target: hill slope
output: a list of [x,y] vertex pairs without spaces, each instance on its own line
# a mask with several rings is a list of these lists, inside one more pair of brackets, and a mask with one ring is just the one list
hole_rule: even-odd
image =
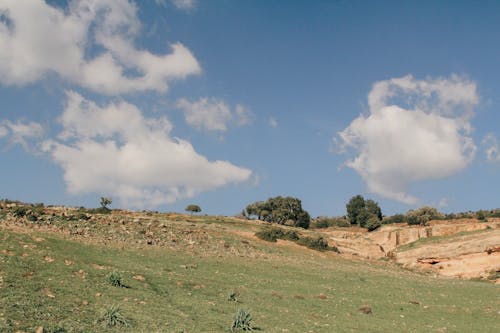
[[[499,286],[483,282],[445,279],[406,270],[386,261],[348,260],[333,252],[318,252],[284,241],[268,243],[249,236],[263,227],[263,223],[218,217],[196,217],[164,214],[115,212],[111,215],[88,214],[83,215],[72,209],[46,209],[35,218],[13,216],[6,208],[0,218],[0,332],[33,332],[41,326],[47,332],[97,332],[102,331],[133,332],[228,332],[236,312],[240,307],[251,312],[254,325],[267,332],[496,332],[500,321]],[[98,320],[104,311],[114,304],[119,305],[130,326],[110,328]],[[119,274],[126,287],[114,287],[107,280],[112,271]]]

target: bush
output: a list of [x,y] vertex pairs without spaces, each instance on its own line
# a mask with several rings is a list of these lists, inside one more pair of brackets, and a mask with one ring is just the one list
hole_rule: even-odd
[[362,227],[369,229],[367,230],[369,231],[373,231],[377,229],[381,226],[382,223],[381,222],[376,216],[371,216]]
[[478,210],[480,211],[476,212],[476,218],[480,221],[487,221],[486,214],[486,212],[482,210]]
[[271,228],[266,228],[260,231],[255,234],[260,239],[271,242],[275,242],[279,239],[282,239],[292,241],[300,245],[308,247],[308,248],[323,251],[331,250],[332,251],[339,252],[337,248],[329,246],[327,241],[322,237],[318,237],[314,238],[305,236],[301,237],[299,235],[296,231],[292,230],[285,230],[281,228],[275,227],[269,227]]
[[252,319],[251,313],[247,311],[242,309],[239,309],[235,315],[230,330],[232,331],[230,332],[235,332],[239,330],[248,331],[252,331],[256,328],[254,328],[251,323]]
[[404,214],[397,214],[392,216],[386,217],[382,220],[382,224],[387,224],[402,223],[406,222],[406,219]]
[[349,221],[344,217],[330,217],[320,216],[313,220],[310,225],[310,228],[314,229],[318,229],[332,227],[334,226],[339,227],[349,227],[350,225]]
[[26,216],[28,212],[31,209],[27,206],[17,206],[13,208],[11,212],[14,217],[22,217]]
[[409,225],[424,225],[428,222],[432,220],[445,218],[443,217],[445,216],[436,209],[437,208],[425,206],[414,210],[410,210],[406,215],[406,220]]
[[298,234],[295,230],[286,230],[288,231],[284,231],[282,236],[281,239],[292,241],[298,241],[300,238]]
[[303,237],[298,240],[298,244],[303,245],[311,249],[312,249],[320,251],[325,251],[330,250],[330,248],[328,242],[322,237],[312,238],[314,237]]
[[283,229],[276,227],[269,227],[271,228],[266,228],[256,233],[254,235],[260,239],[271,242],[275,242],[278,240],[276,239],[281,239],[284,235]]

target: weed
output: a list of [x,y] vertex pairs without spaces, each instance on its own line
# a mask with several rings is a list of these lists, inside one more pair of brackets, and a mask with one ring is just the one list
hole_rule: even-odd
[[123,283],[122,278],[122,277],[118,272],[114,271],[107,276],[107,280],[110,285],[117,287],[121,287],[126,288],[126,285]]
[[230,291],[232,292],[229,292],[227,299],[229,301],[235,302],[239,302],[238,298],[239,294],[239,293],[235,291]]
[[117,305],[113,305],[107,309],[103,312],[101,316],[98,320],[99,323],[103,323],[104,325],[108,327],[123,326],[130,326],[129,322],[121,312],[121,308]]
[[239,309],[235,315],[231,327],[231,332],[234,332],[239,330],[248,331],[252,331],[255,329],[252,325],[251,323],[252,319],[250,312],[243,309]]

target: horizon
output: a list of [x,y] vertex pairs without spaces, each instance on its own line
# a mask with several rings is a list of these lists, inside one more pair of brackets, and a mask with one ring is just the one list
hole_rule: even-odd
[[113,198],[112,208],[174,212],[182,212],[188,204],[198,204],[207,215],[236,215],[251,203],[280,195],[297,197],[311,216],[343,216],[348,199],[358,194],[378,202],[386,217],[423,206],[432,206],[444,213],[499,209],[495,184],[500,182],[500,134],[498,58],[500,42],[499,2],[486,2],[480,5],[466,2],[357,2],[291,1],[284,5],[259,1],[154,0],[146,3],[128,0],[102,1],[33,0],[21,3],[14,1],[0,2],[0,149],[1,198],[50,205],[97,207],[101,196]]

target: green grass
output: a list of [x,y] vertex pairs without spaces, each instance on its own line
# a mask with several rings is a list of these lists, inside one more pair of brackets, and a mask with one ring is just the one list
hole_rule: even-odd
[[[407,271],[385,262],[348,261],[333,253],[325,253],[294,247],[283,247],[257,240],[244,240],[223,231],[233,223],[206,218],[191,217],[199,230],[206,225],[221,233],[219,238],[210,239],[197,250],[171,249],[166,247],[110,245],[77,241],[59,235],[36,232],[18,233],[0,227],[0,332],[34,332],[39,325],[49,329],[64,329],[68,332],[229,332],[236,312],[242,307],[252,314],[252,323],[265,332],[497,332],[500,319],[499,286],[487,283],[436,278]],[[105,327],[100,319],[115,305],[119,305],[119,312],[130,326]],[[108,283],[107,276],[117,271],[130,288],[117,288]],[[228,293],[237,293],[238,302],[228,301]],[[373,314],[364,314],[360,310],[363,306],[371,308]],[[249,225],[238,222],[235,229],[249,229]],[[211,248],[208,256],[203,250],[203,245]],[[226,245],[215,248],[221,241]]]

